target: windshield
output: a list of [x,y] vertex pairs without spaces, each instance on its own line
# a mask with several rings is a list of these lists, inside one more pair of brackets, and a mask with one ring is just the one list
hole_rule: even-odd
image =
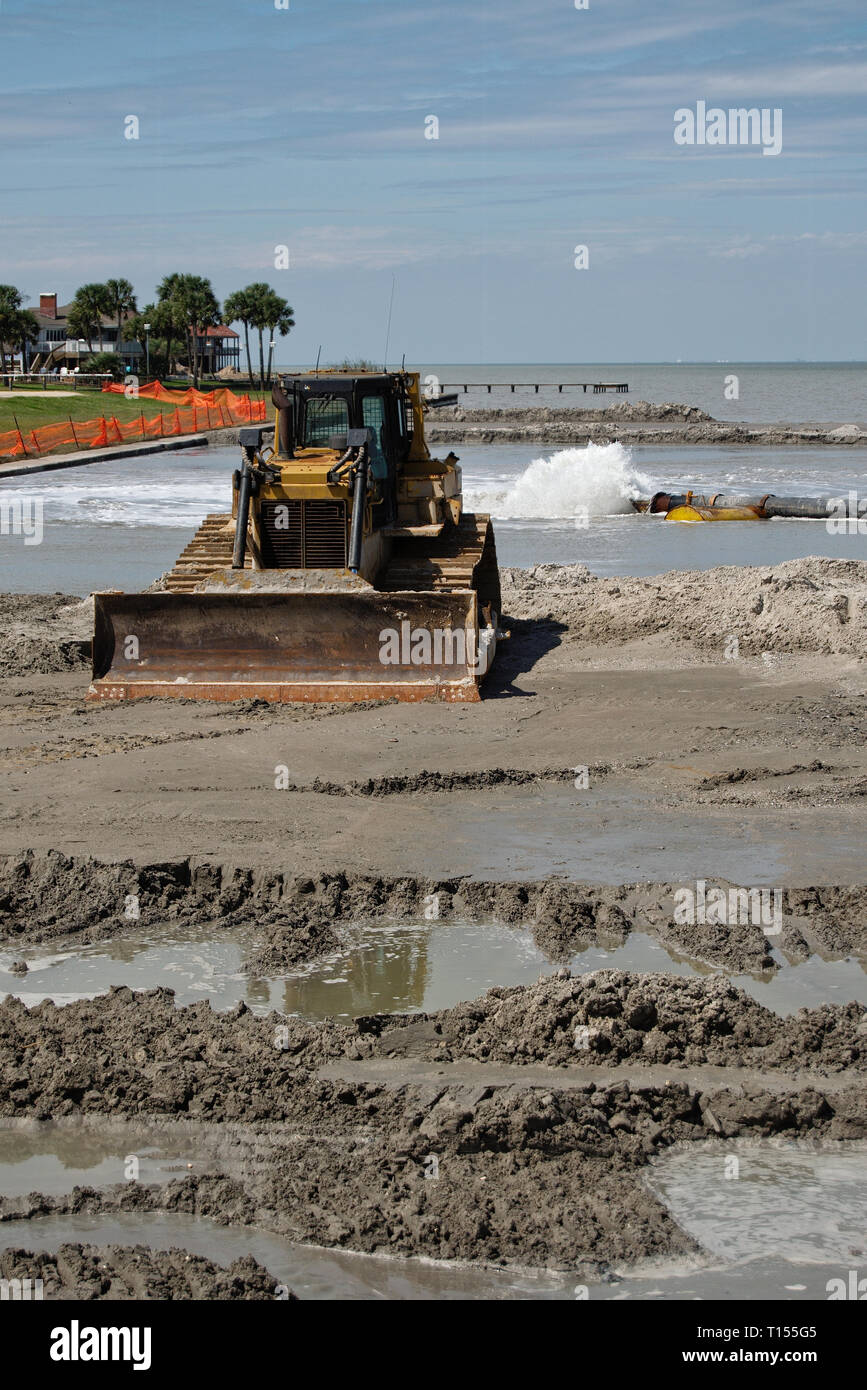
[[345,435],[349,427],[348,401],[343,396],[326,396],[308,397],[306,403],[304,443],[309,446],[316,445],[327,445],[331,435]]

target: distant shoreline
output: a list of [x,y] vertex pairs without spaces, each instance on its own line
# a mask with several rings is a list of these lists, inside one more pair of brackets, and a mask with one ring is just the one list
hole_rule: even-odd
[[867,446],[867,423],[772,422],[768,423],[718,421],[695,407],[673,404],[651,405],[645,402],[615,404],[605,409],[558,407],[498,410],[447,408],[428,416],[425,433],[430,443],[552,443],[579,446],[588,442],[615,442],[661,445],[828,446]]
[[[464,410],[452,408],[428,415],[425,425],[426,440],[430,445],[503,444],[512,443],[551,444],[579,448],[588,443],[667,446],[714,446],[777,447],[784,446],[867,447],[867,423],[732,423],[714,420],[696,407],[669,404],[654,406],[640,401],[634,405],[624,403],[604,409],[546,408],[503,410]],[[0,462],[0,479],[195,446],[233,447],[238,441],[238,429],[233,427],[135,444]],[[273,433],[273,423],[261,426],[266,436]]]

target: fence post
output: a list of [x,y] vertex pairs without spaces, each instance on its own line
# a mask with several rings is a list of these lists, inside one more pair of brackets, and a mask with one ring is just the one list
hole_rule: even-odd
[[73,438],[76,448],[80,448],[78,442],[73,421],[71,416],[68,416],[68,420],[71,428]]
[[19,443],[26,458],[27,456],[27,450],[17,417],[13,413],[13,419],[17,430]]

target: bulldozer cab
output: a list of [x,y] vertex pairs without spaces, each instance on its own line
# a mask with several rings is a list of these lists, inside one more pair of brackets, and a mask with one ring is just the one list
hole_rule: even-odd
[[412,384],[403,373],[283,377],[272,391],[272,400],[277,409],[277,428],[275,434],[275,463],[304,455],[305,450],[345,453],[352,433],[364,430],[373,500],[384,506],[384,512],[373,519],[381,525],[396,521],[398,473],[412,452],[415,422],[411,398]]

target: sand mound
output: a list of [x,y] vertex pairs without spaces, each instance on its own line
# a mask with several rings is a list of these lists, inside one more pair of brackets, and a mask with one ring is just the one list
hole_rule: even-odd
[[861,656],[867,644],[867,565],[858,561],[808,557],[769,567],[722,567],[708,571],[675,571],[649,578],[594,576],[585,565],[541,565],[528,569],[502,569],[504,612],[515,619],[561,622],[588,643],[609,644],[666,632],[673,640],[720,652],[730,635],[738,638],[741,654],[758,654],[763,651],[808,652]]
[[565,969],[559,979],[545,978],[534,985],[492,989],[483,998],[458,1005],[435,1016],[449,1056],[475,1060],[563,1065],[584,1061],[612,1066],[631,1061],[660,1064],[776,1067],[788,1071],[804,1066],[821,1071],[863,1072],[867,1064],[867,1037],[858,1030],[866,1014],[859,1004],[802,1009],[785,1021],[722,978],[691,979],[661,974],[635,975],[615,970],[603,970],[572,979]]
[[57,593],[49,595],[0,594],[0,676],[15,676],[61,672],[85,666],[89,661],[93,619],[93,600]]
[[[673,640],[720,653],[729,637],[738,637],[741,656],[767,651],[816,653],[861,656],[867,644],[867,563],[810,556],[768,568],[731,566],[705,571],[675,571],[648,578],[594,576],[585,565],[540,564],[529,569],[501,569],[504,612],[513,620],[560,622],[587,643],[614,644],[649,635],[667,633]],[[85,667],[89,660],[94,600],[58,595],[0,595],[0,677],[59,672]]]

